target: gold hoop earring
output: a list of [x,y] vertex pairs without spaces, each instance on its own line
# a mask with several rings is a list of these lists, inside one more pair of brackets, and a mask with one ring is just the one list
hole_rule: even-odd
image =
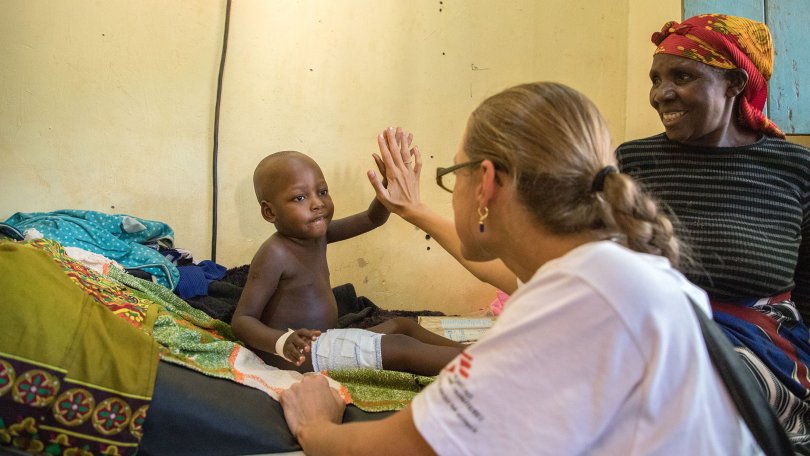
[[485,229],[484,225],[484,221],[488,216],[489,212],[488,207],[483,207],[485,208],[478,208],[479,222],[479,232],[483,233]]

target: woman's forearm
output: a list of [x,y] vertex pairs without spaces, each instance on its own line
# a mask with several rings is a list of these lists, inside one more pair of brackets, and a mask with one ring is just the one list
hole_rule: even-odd
[[309,456],[338,455],[360,456],[365,455],[407,456],[434,455],[433,451],[415,428],[410,408],[408,407],[389,417],[381,420],[342,424],[337,424],[326,420],[302,426],[296,436],[305,453]]

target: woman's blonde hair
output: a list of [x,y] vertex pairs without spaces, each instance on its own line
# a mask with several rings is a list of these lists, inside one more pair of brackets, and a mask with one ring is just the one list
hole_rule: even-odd
[[569,234],[592,230],[602,231],[606,238],[616,238],[635,251],[665,256],[676,266],[679,259],[679,242],[674,236],[671,222],[629,176],[616,172],[605,175],[602,189],[592,189],[594,178],[604,167],[614,163],[609,131],[603,118],[593,103],[578,91],[559,83],[539,82],[512,87],[485,100],[471,115],[463,148],[471,160],[490,159],[498,170],[512,176],[520,200],[546,229],[555,234]]

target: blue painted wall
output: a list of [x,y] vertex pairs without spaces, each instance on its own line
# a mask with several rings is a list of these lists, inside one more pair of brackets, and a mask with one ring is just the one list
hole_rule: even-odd
[[683,18],[688,18],[699,14],[716,13],[726,14],[745,17],[756,20],[761,22],[765,22],[765,13],[764,0],[683,0]]

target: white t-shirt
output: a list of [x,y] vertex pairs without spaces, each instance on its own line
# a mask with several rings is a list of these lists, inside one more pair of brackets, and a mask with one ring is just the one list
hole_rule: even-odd
[[413,400],[412,409],[416,428],[438,454],[525,455],[745,455],[761,453],[727,393],[704,348],[702,336],[686,293],[709,312],[706,295],[671,267],[665,258],[635,253],[615,243],[608,241],[586,244],[541,267],[530,280],[514,293],[493,328],[445,368],[438,379]]

